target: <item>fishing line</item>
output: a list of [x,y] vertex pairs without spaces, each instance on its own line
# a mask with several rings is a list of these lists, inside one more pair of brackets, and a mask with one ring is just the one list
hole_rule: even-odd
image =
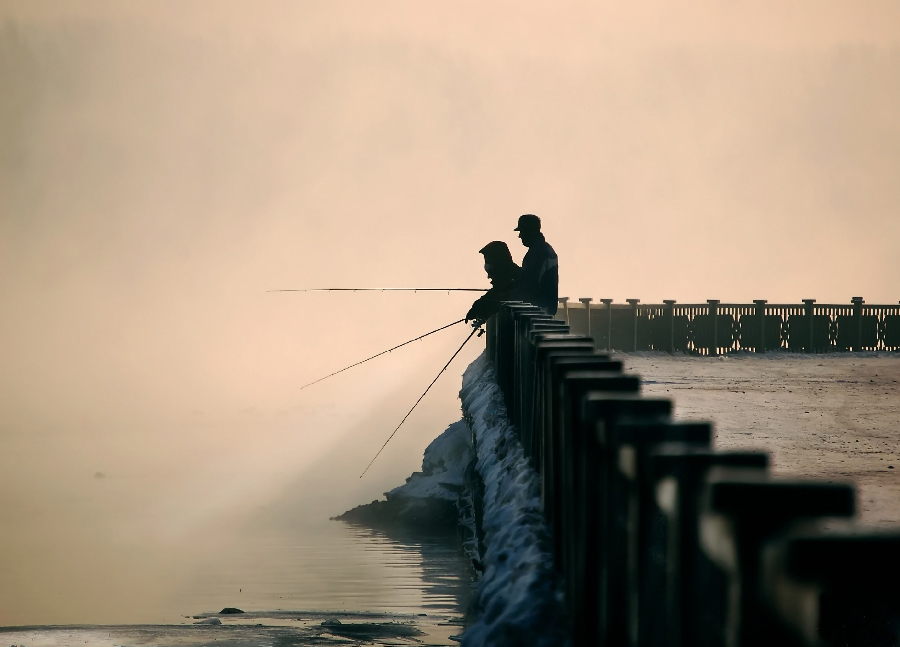
[[436,329],[424,334],[365,359],[348,366],[300,387],[300,390],[317,383],[342,372],[392,351],[401,347],[419,340],[430,335],[465,321],[465,319],[461,319]]
[[320,292],[343,291],[357,292],[358,291],[377,291],[381,292],[388,291],[411,291],[415,292],[422,291],[434,291],[449,292],[454,291],[477,292],[487,292],[489,289],[477,288],[317,288],[315,289],[283,289],[269,290],[266,292]]
[[386,446],[419,403],[424,397],[440,376],[468,342],[481,328],[474,328],[463,343],[451,357],[438,374],[407,413],[367,466],[359,478],[362,478]]

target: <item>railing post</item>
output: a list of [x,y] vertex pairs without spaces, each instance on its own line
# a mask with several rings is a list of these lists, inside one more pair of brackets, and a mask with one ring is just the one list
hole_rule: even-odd
[[808,318],[809,324],[808,328],[809,338],[807,349],[808,352],[815,352],[814,339],[814,307],[815,299],[804,299],[802,300],[805,305],[805,313]]
[[756,351],[758,353],[766,353],[765,317],[765,309],[767,300],[758,299],[753,301],[756,306],[756,315],[758,318],[760,323],[759,334]]
[[578,300],[585,306],[586,314],[586,324],[587,328],[585,336],[591,337],[591,321],[590,304],[593,298],[579,298]]
[[626,299],[626,302],[632,306],[633,337],[633,343],[632,352],[637,351],[637,329],[638,325],[637,323],[638,319],[637,310],[640,299]]
[[559,297],[558,300],[559,304],[562,308],[564,312],[565,321],[568,326],[569,324],[568,301],[568,297]]
[[709,356],[713,357],[718,356],[718,305],[721,301],[713,299],[714,300],[707,300],[708,304],[709,315],[712,323],[712,343],[709,349]]
[[674,305],[677,300],[663,300],[663,302],[666,306],[666,316],[668,320],[668,328],[669,334],[668,345],[668,349],[669,354],[674,354],[675,351],[674,346]]
[[850,300],[853,304],[853,314],[856,327],[856,346],[852,349],[856,352],[862,351],[862,307],[864,303],[863,297],[854,297]]
[[611,351],[612,314],[611,305],[614,299],[599,299],[606,306],[607,314],[607,339],[606,350]]
[[[761,474],[751,476],[726,470],[714,470],[707,479],[707,507],[699,524],[711,530],[700,539],[708,558],[717,563],[730,581],[728,588],[725,644],[749,646],[793,644],[781,638],[783,631],[773,622],[772,611],[766,608],[760,595],[762,550],[767,537],[783,531],[799,520],[811,521],[831,517],[849,517],[853,515],[855,495],[853,486],[847,483],[795,480],[777,480]],[[729,519],[717,527],[716,519]],[[868,644],[856,642],[848,644]]]

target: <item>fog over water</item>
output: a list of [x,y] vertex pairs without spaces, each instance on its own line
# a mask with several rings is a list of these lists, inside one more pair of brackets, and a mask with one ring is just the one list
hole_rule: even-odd
[[794,302],[811,296],[825,302],[900,300],[900,9],[896,3],[774,2],[600,3],[509,3],[45,2],[0,0],[0,528],[0,624],[160,621],[182,607],[248,534],[273,527],[279,542],[291,536],[290,524],[313,526],[404,481],[429,441],[459,416],[459,376],[483,342],[465,351],[362,480],[358,474],[467,332],[457,327],[301,392],[305,382],[463,316],[471,298],[460,294],[270,294],[268,288],[486,285],[478,249],[492,239],[507,240],[518,261],[524,251],[511,231],[519,213],[536,212],[560,257],[561,295],[616,298]]

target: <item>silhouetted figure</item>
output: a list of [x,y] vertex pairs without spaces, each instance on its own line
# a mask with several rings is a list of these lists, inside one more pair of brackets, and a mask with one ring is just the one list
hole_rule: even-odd
[[542,308],[551,316],[557,312],[558,302],[558,257],[541,232],[540,218],[532,214],[526,214],[519,217],[516,230],[523,244],[528,250],[523,260],[520,277],[515,288],[516,298]]
[[516,299],[514,292],[517,282],[522,270],[513,260],[507,244],[500,241],[492,241],[479,251],[484,257],[484,266],[492,285],[490,290],[474,302],[466,316],[467,321],[471,320],[479,324],[485,321],[498,311],[501,302]]

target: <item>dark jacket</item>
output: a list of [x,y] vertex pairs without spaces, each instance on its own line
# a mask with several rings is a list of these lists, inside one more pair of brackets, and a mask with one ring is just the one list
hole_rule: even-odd
[[522,262],[522,270],[514,290],[517,298],[542,308],[549,314],[553,315],[557,312],[558,302],[558,257],[554,250],[546,241],[543,234],[539,234],[539,240],[529,248]]
[[522,269],[512,263],[510,267],[504,267],[502,272],[498,272],[501,276],[491,276],[492,288],[474,302],[466,316],[467,321],[471,320],[484,322],[494,314],[499,311],[500,303],[504,301],[517,300],[514,291]]

